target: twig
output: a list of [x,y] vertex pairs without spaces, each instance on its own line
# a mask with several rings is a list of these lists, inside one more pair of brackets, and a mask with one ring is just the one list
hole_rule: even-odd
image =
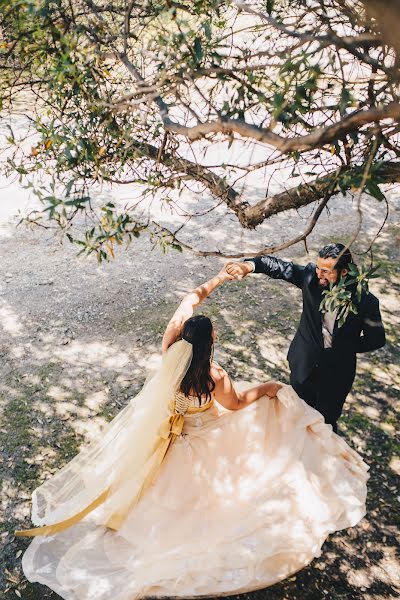
[[328,191],[320,203],[314,213],[305,231],[300,235],[282,244],[275,246],[264,247],[259,250],[251,252],[245,252],[232,254],[218,250],[210,251],[204,251],[197,249],[176,237],[176,234],[182,227],[174,232],[154,221],[151,222],[158,227],[163,232],[172,237],[172,242],[173,242],[188,250],[194,254],[200,256],[217,256],[228,259],[239,258],[248,258],[257,255],[273,254],[274,253],[285,249],[302,241],[306,244],[306,240],[314,228],[322,212],[328,203],[334,192],[335,191]]

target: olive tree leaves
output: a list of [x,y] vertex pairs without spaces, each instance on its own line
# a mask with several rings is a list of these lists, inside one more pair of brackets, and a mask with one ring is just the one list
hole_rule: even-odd
[[[220,221],[220,205],[226,205],[226,222],[235,217],[239,226],[250,231],[273,215],[319,202],[304,233],[289,240],[286,233],[271,246],[256,253],[270,253],[306,240],[321,214],[337,195],[361,189],[369,195],[368,202],[385,201],[386,185],[400,181],[400,131],[399,74],[394,49],[372,30],[361,0],[345,4],[340,0],[332,0],[327,14],[324,0],[309,2],[305,13],[303,1],[269,0],[241,1],[201,0],[173,2],[131,2],[100,0],[0,0],[0,106],[14,127],[21,99],[28,98],[27,127],[7,136],[7,149],[0,160],[7,175],[17,174],[28,185],[35,184],[44,209],[33,216],[36,225],[60,227],[64,235],[102,260],[113,256],[115,245],[145,230],[153,241],[159,238],[161,250],[188,248],[198,254],[231,257],[229,249],[217,246],[210,250],[198,233],[201,216],[207,214],[211,228]],[[105,229],[103,220],[110,210],[107,193],[96,211],[96,190],[101,186],[126,185],[141,190],[140,200],[118,210],[113,208]],[[154,226],[153,221],[165,209],[175,217],[171,232],[166,229],[167,219]],[[148,203],[157,208],[148,223],[136,223]],[[82,217],[89,220],[86,235],[77,237],[74,226]],[[190,230],[196,245],[189,247],[185,233]],[[374,156],[364,182],[366,157]],[[257,178],[263,197],[252,186],[253,177]],[[194,201],[179,207],[189,195]]]
[[342,327],[351,313],[358,314],[358,306],[363,292],[369,294],[369,280],[378,277],[377,271],[381,265],[366,267],[362,265],[359,267],[352,263],[349,266],[349,271],[347,276],[341,278],[337,284],[331,283],[328,290],[323,291],[323,298],[318,309],[322,312],[332,312],[337,311],[337,315],[338,327]]

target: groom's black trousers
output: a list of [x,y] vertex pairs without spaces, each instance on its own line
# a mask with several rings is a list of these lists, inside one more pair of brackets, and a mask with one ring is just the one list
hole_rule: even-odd
[[325,349],[321,353],[318,363],[314,368],[310,375],[305,381],[301,383],[297,381],[295,375],[291,373],[290,383],[298,395],[308,404],[317,410],[324,416],[326,423],[331,424],[335,432],[337,432],[337,421],[341,414],[344,403],[347,396],[351,389],[355,376],[356,356],[343,356],[343,354],[332,349]]

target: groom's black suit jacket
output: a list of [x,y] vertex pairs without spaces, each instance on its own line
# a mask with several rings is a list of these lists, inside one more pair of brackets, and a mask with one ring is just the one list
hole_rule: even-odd
[[[318,364],[324,349],[322,330],[322,317],[319,307],[322,297],[322,290],[319,285],[315,270],[315,265],[311,263],[303,266],[281,260],[272,256],[259,256],[249,260],[255,263],[255,272],[265,274],[274,279],[281,279],[293,284],[302,290],[303,298],[303,309],[298,329],[292,342],[287,355],[292,375],[297,382],[303,383]],[[350,313],[343,326],[339,328],[336,321],[333,332],[332,343],[332,351],[335,366],[339,366],[342,373],[344,368],[348,377],[355,373],[356,361],[356,353],[366,352],[381,348],[385,343],[385,333],[381,318],[378,299],[372,294],[363,293],[360,302],[355,302],[359,314]]]

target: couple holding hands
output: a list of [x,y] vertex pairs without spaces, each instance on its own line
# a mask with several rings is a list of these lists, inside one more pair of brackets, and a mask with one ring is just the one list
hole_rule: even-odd
[[[270,256],[260,256],[237,263],[230,263],[216,276],[187,294],[167,326],[162,343],[163,357],[161,366],[146,382],[139,394],[109,423],[101,438],[85,449],[33,493],[32,520],[38,527],[16,533],[35,537],[23,557],[23,568],[27,579],[47,585],[66,600],[129,600],[146,597],[203,597],[241,593],[267,587],[291,575],[320,555],[322,544],[331,532],[356,525],[365,513],[368,467],[362,459],[336,432],[337,422],[355,376],[356,354],[380,348],[386,342],[377,298],[364,292],[357,302],[357,314],[351,313],[342,327],[338,326],[335,313],[320,313],[323,290],[346,275],[352,254],[340,244],[330,244],[321,249],[316,263],[302,266]],[[210,318],[192,313],[217,287],[229,279],[240,279],[255,271],[293,284],[302,290],[303,308],[300,324],[289,350],[290,386],[275,382],[233,385],[226,371],[212,359],[215,331]]]

